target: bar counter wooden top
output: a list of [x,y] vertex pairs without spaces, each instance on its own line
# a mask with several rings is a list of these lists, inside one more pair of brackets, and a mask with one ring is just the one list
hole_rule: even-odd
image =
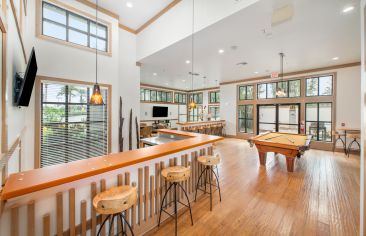
[[16,173],[9,176],[1,194],[1,200],[6,200],[60,185],[72,182],[125,167],[164,156],[211,143],[222,140],[222,137],[200,134],[186,132],[174,130],[158,130],[161,132],[170,134],[191,137],[186,139],[150,147],[107,155],[63,164],[36,169],[24,172]]
[[208,124],[223,123],[226,121],[224,120],[219,120],[215,121],[205,121],[189,122],[180,122],[176,124],[179,125],[183,125],[181,126],[190,125],[201,125]]

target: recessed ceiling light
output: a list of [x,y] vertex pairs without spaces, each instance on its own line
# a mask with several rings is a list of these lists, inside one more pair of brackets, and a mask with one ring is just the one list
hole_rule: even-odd
[[342,12],[345,13],[349,12],[353,10],[354,10],[355,7],[353,6],[347,6],[343,8]]
[[186,82],[187,81],[183,79],[182,82]]
[[219,49],[218,52],[219,54],[223,54],[225,52],[224,49]]
[[153,73],[153,76],[157,76],[157,73]]
[[133,3],[131,2],[127,2],[126,5],[128,8],[133,8]]
[[185,60],[187,61],[184,63],[189,64],[192,62],[190,60]]
[[334,60],[334,61],[339,59],[339,57],[333,57],[332,60]]
[[256,71],[255,70],[254,74],[258,74],[260,72]]

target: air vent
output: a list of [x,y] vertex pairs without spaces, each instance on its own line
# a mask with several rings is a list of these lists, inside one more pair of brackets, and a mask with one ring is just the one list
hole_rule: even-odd
[[244,66],[248,64],[247,62],[240,62],[235,65],[239,66]]
[[287,5],[283,7],[275,10],[274,11],[272,15],[272,27],[275,26],[276,26],[290,20],[293,16],[294,12],[293,11],[293,6],[291,5]]

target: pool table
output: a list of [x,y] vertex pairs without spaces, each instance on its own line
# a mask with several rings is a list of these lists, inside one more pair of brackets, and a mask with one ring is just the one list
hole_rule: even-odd
[[267,132],[254,137],[249,140],[251,145],[255,144],[259,152],[259,156],[260,164],[266,166],[266,158],[267,152],[271,152],[283,154],[286,158],[287,168],[288,172],[293,172],[296,157],[300,158],[303,153],[308,150],[310,145],[311,139],[311,135],[295,134],[285,133],[271,132]]

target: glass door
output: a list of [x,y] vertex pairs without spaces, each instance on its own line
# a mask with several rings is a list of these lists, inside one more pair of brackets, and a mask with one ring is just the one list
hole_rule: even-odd
[[258,117],[257,118],[257,128],[258,126],[257,134],[270,131],[271,132],[276,132],[293,133],[298,134],[300,127],[299,122],[300,124],[300,104],[271,104],[267,105],[258,105],[257,110]]

